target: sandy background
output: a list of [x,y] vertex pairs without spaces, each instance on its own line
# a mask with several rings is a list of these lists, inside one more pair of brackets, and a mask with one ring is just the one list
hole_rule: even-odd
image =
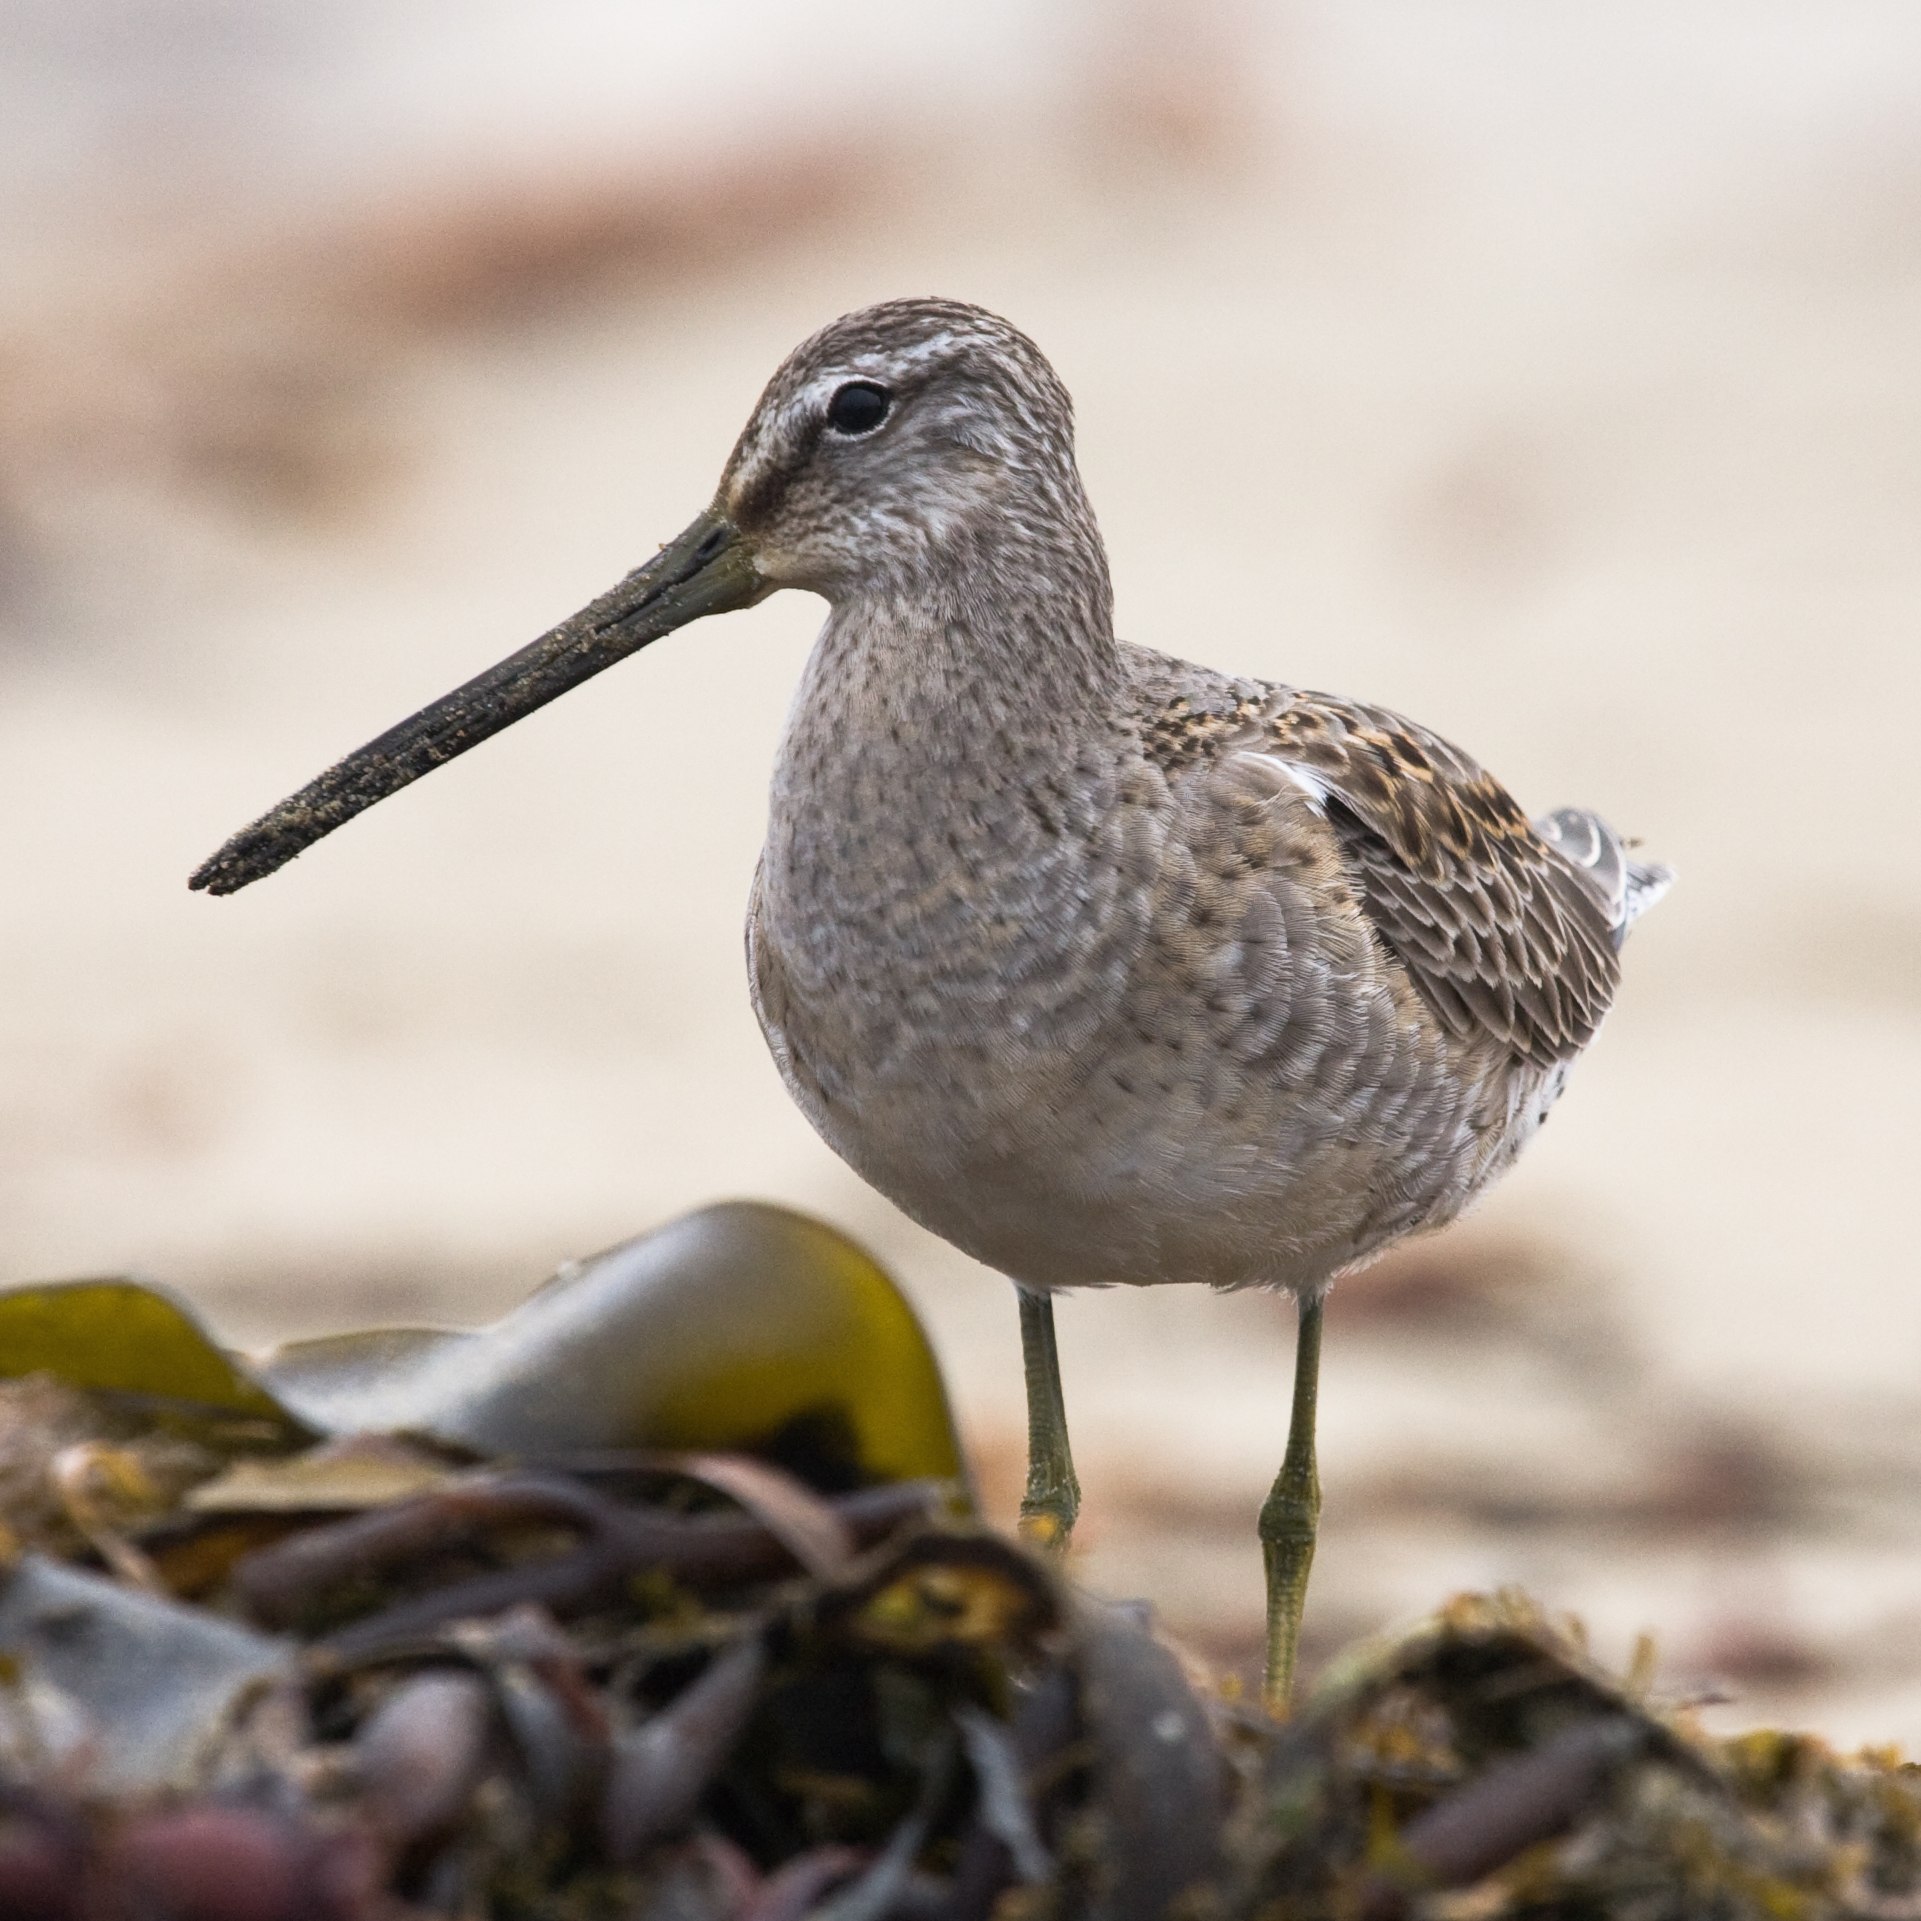
[[[816,1209],[879,1248],[927,1311],[994,1499],[1011,1508],[1020,1446],[1017,1342],[1005,1287],[913,1229],[837,1165],[788,1106],[749,1015],[738,938],[773,744],[819,611],[797,597],[694,630],[496,741],[234,902],[189,897],[183,877],[222,837],[335,757],[567,613],[685,524],[779,355],[833,313],[902,291],[980,299],[1032,331],[1073,388],[1128,635],[1216,663],[1387,701],[1454,735],[1535,807],[1594,803],[1681,869],[1682,887],[1635,936],[1620,1006],[1546,1135],[1475,1218],[1338,1296],[1322,1389],[1328,1515],[1308,1625],[1317,1651],[1468,1585],[1523,1581],[1621,1655],[1648,1628],[1672,1688],[1726,1691],[1725,1724],[1779,1714],[1851,1737],[1921,1738],[1921,1309],[1910,1208],[1921,1123],[1921,853],[1911,789],[1921,648],[1921,11],[1863,0],[1543,8],[1526,0],[1009,0],[990,6],[474,0],[0,0],[0,1280],[134,1268],[182,1283],[244,1339],[374,1317],[489,1315],[555,1264],[722,1193],[764,1194]],[[1281,1449],[1292,1319],[1285,1304],[1181,1289],[1074,1299],[1061,1312],[1092,1582],[1142,1593],[1222,1659],[1251,1657],[1260,1589],[1251,1518]]]

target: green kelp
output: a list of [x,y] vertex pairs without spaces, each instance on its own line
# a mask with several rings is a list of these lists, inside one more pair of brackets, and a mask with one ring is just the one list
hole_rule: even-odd
[[375,1329],[293,1343],[255,1362],[229,1352],[186,1303],[167,1290],[133,1280],[75,1281],[0,1292],[0,1379],[45,1373],[73,1387],[163,1405],[175,1423],[256,1422],[256,1438],[288,1442],[356,1432],[405,1431],[490,1455],[604,1447],[735,1450],[790,1464],[808,1480],[848,1486],[918,1478],[964,1484],[965,1472],[940,1372],[915,1314],[892,1280],[861,1248],[823,1223],[760,1203],[729,1203],[703,1209],[560,1272],[503,1319],[481,1330]]
[[[1034,1911],[1148,1921],[1178,1900],[1206,1906],[1217,1874],[1226,1779],[1210,1713],[1173,1658],[1131,1614],[1081,1601],[1017,1545],[950,1519],[941,1483],[894,1482],[828,1495],[751,1458],[606,1449],[564,1460],[442,1462],[331,1443],[198,1481],[172,1511],[129,1523],[125,1566],[76,1541],[70,1561],[17,1552],[0,1581],[0,1907],[15,1921],[106,1921],[127,1911],[118,1890],[137,1866],[156,1912],[186,1921],[228,1916],[207,1891],[251,1875],[249,1921],[396,1921],[402,1913],[516,1917],[866,1915],[981,1915],[1016,1894]],[[44,1403],[41,1382],[0,1386],[0,1436],[14,1401]],[[394,1476],[392,1499],[371,1500],[378,1476]]]
[[[0,1329],[34,1330],[4,1353],[37,1369],[0,1382],[0,1918],[19,1921],[981,1921],[1788,1921],[1921,1915],[1921,1775],[1892,1755],[1839,1756],[1806,1735],[1708,1739],[1690,1717],[1592,1661],[1578,1634],[1517,1597],[1473,1598],[1337,1660],[1290,1723],[1270,1722],[1155,1634],[1143,1611],[1082,1596],[1048,1563],[964,1518],[948,1404],[904,1303],[844,1241],[773,1210],[716,1209],[587,1265],[478,1335],[340,1336],[255,1365],[227,1355],[182,1304],[158,1294],[147,1349],[102,1319],[103,1283],[0,1296]],[[801,1303],[776,1322],[766,1300],[785,1286]]]
[[57,1282],[0,1290],[0,1379],[45,1375],[76,1389],[161,1405],[173,1421],[249,1421],[268,1434],[294,1441],[308,1432],[262,1382],[246,1361],[221,1346],[192,1307],[173,1291],[146,1281],[119,1278]]

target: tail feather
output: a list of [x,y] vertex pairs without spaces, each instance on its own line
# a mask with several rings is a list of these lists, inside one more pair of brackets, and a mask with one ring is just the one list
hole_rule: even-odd
[[1563,808],[1535,822],[1536,831],[1580,872],[1595,889],[1607,911],[1617,949],[1632,924],[1667,892],[1674,880],[1673,870],[1664,864],[1634,860],[1621,836],[1600,816],[1587,809]]

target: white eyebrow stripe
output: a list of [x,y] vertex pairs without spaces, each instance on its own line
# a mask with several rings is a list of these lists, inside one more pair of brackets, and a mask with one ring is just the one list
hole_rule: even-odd
[[819,373],[797,391],[795,398],[809,407],[823,405],[839,387],[851,379],[882,379],[891,373],[913,369],[948,352],[958,337],[950,330],[946,330],[904,347],[860,353],[842,364]]

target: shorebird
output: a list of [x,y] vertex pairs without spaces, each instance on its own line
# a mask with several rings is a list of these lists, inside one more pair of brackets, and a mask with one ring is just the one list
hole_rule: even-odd
[[1320,1510],[1314,1422],[1324,1296],[1332,1280],[1404,1236],[1448,1222],[1509,1163],[1539,1125],[1615,994],[1623,933],[1670,882],[1591,812],[1566,808],[1535,822],[1467,755],[1414,722],[1360,702],[1211,670],[1116,639],[1105,550],[1075,463],[1071,398],[1038,347],[1006,321],[967,303],[908,298],[845,315],[795,349],[765,389],[706,508],[682,534],[571,620],[358,751],[235,837],[193,876],[192,886],[227,894],[267,874],[365,808],[670,630],[796,587],[828,603],[778,755],[746,934],[753,1004],[788,1088],[827,1143],[905,1212],[1016,1284],[1029,1407],[1025,1532],[1062,1548],[1080,1507],[1057,1366],[1053,1289],[1177,1281],[1286,1290],[1298,1305],[1296,1366],[1285,1458],[1258,1520],[1267,1580],[1266,1697],[1285,1707]]

